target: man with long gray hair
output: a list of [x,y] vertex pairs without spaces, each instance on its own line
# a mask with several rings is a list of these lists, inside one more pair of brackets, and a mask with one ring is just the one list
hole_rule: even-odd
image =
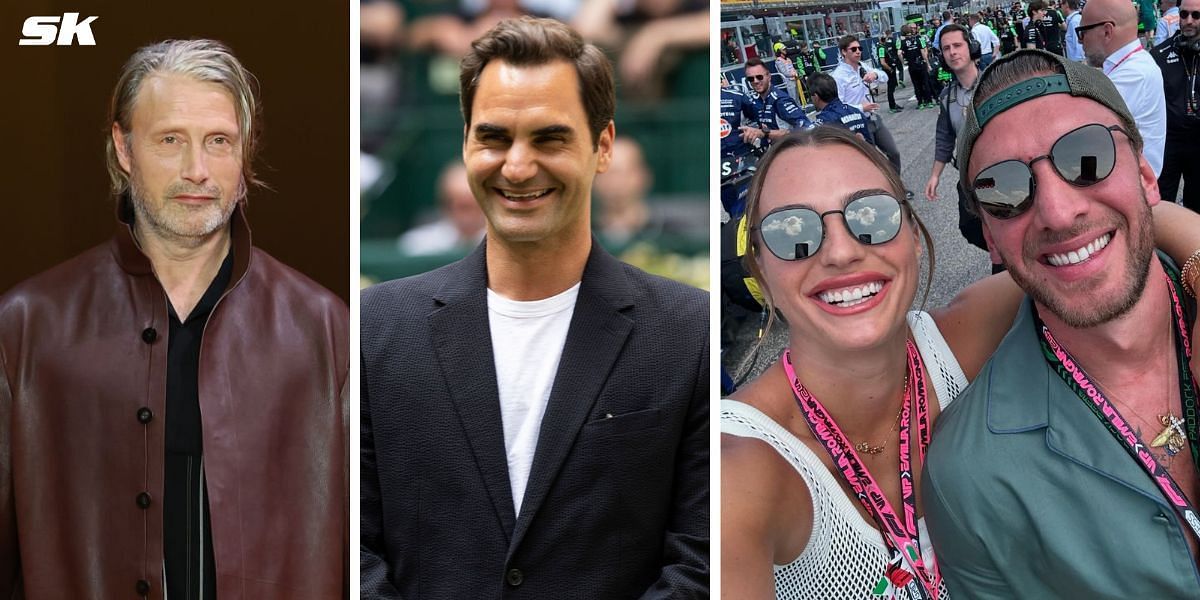
[[255,79],[223,44],[209,40],[166,41],[139,49],[124,65],[110,103],[107,160],[119,226],[113,239],[15,287],[0,299],[0,598],[51,598],[339,598],[348,593],[348,451],[347,447],[348,309],[338,297],[253,246],[244,211],[248,184],[259,184],[253,168],[259,124]]

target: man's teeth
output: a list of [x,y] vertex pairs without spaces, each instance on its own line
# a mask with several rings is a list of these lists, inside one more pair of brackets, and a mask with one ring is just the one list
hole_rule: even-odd
[[517,200],[524,200],[536,198],[544,195],[550,191],[549,189],[545,189],[522,194],[518,194],[501,190],[501,194],[508,199]]
[[834,304],[844,307],[850,307],[867,301],[881,290],[883,286],[883,281],[877,281],[854,287],[837,290],[830,290],[822,292],[818,295],[821,300],[830,304]]
[[1107,233],[1100,237],[1085,246],[1073,251],[1062,254],[1048,254],[1046,257],[1047,262],[1053,266],[1062,266],[1078,264],[1086,260],[1093,254],[1104,248],[1111,240],[1111,234]]

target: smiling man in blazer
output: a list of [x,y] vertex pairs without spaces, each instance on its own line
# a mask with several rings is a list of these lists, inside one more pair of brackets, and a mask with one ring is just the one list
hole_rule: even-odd
[[362,594],[364,598],[706,598],[708,594],[708,300],[705,292],[646,274],[613,258],[593,241],[590,225],[592,179],[609,167],[613,150],[615,100],[612,67],[602,52],[558,21],[524,18],[504,21],[475,42],[461,66],[461,101],[465,124],[463,154],[472,191],[488,219],[487,238],[473,254],[438,271],[369,288],[362,296]]

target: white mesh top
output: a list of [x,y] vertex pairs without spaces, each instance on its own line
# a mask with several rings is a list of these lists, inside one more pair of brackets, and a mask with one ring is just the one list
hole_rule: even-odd
[[[786,600],[873,599],[872,590],[884,572],[889,559],[889,552],[875,523],[864,520],[856,508],[857,500],[844,493],[835,475],[827,469],[816,454],[784,428],[753,407],[733,400],[721,400],[721,433],[759,439],[767,443],[786,459],[805,481],[813,501],[813,526],[808,544],[795,560],[785,565],[775,565],[774,572],[777,599]],[[911,311],[908,315],[908,324],[943,410],[967,386],[966,378],[933,320],[926,312]],[[921,546],[927,563],[933,557],[923,517],[919,522]],[[939,597],[948,598],[943,581]],[[897,597],[908,598],[902,590]]]

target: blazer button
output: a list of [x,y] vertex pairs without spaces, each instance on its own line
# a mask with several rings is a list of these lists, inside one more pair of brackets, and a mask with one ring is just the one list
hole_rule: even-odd
[[138,580],[136,584],[136,590],[139,595],[144,596],[148,596],[150,589],[150,583],[146,580]]
[[513,587],[519,587],[523,582],[523,574],[521,570],[514,568],[507,571],[506,576],[506,580],[507,584]]
[[152,410],[147,407],[142,407],[137,410],[137,420],[142,424],[148,424],[152,421],[153,417]]
[[137,494],[136,500],[137,506],[142,509],[148,509],[151,504],[151,498],[149,494],[145,492]]
[[157,337],[157,331],[152,327],[148,327],[142,331],[141,336],[143,340],[146,344],[151,344],[156,341]]

